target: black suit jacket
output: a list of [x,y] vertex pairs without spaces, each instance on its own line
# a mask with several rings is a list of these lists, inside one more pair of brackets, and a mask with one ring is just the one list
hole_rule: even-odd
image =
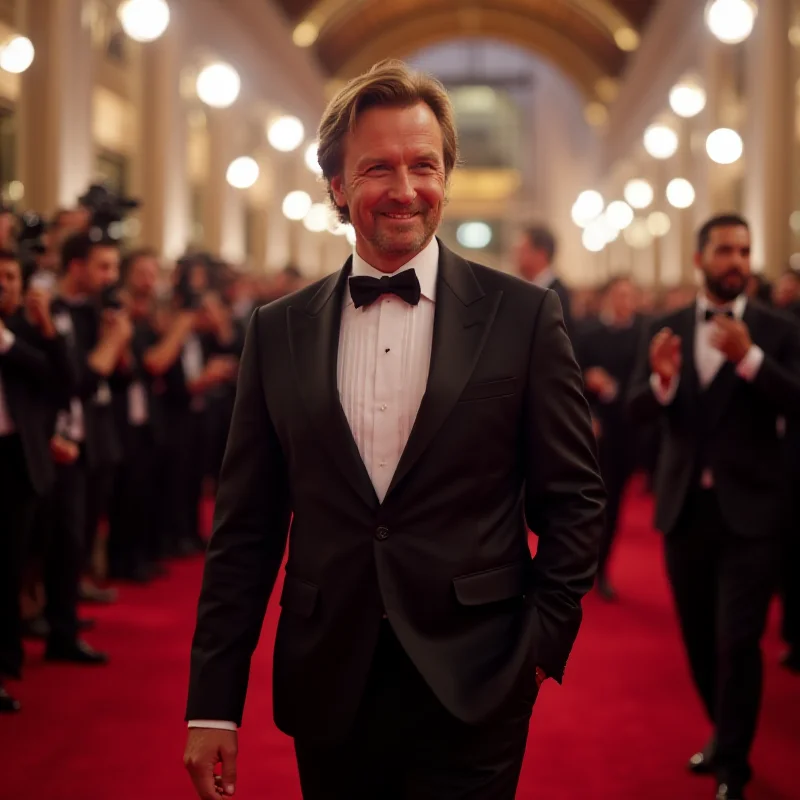
[[[523,669],[539,666],[560,682],[581,621],[581,599],[593,582],[604,503],[588,409],[581,390],[581,379],[554,294],[499,272],[462,260],[441,245],[430,374],[418,416],[384,502],[379,503],[342,409],[335,383],[341,307],[351,266],[295,294],[259,309],[251,321],[242,358],[236,402],[222,470],[193,646],[187,718],[241,720],[251,655],[283,556],[290,519],[293,515],[274,659],[274,712],[277,725],[288,734],[327,739],[343,735],[353,720],[364,687],[384,612],[407,653],[445,706],[462,721],[479,721],[508,697]],[[531,561],[525,520],[539,536],[538,556]]]
[[61,335],[46,340],[19,312],[6,321],[7,328],[15,335],[15,342],[7,353],[0,355],[0,371],[10,413],[21,440],[30,481],[38,495],[44,495],[51,488],[55,476],[54,465],[50,452],[49,442],[52,434],[59,394],[67,389],[76,380],[67,353],[66,342]]
[[[694,358],[697,309],[695,304],[654,321],[644,334],[629,406],[636,419],[645,420],[661,417],[663,424],[662,445],[655,479],[656,505],[656,526],[667,535],[676,528],[685,503],[698,478],[698,443],[705,440],[706,454],[726,522],[738,534],[749,537],[779,534],[788,512],[788,483],[777,422],[778,416],[796,416],[800,407],[800,329],[795,323],[763,305],[749,299],[743,319],[755,344],[761,347],[766,356],[752,384],[737,376],[734,364],[726,361],[702,398]],[[649,343],[653,335],[663,327],[670,327],[682,340],[682,368],[676,397],[669,406],[661,406],[650,389]]]
[[562,314],[564,322],[567,332],[572,339],[575,334],[575,326],[571,311],[571,298],[569,290],[557,276],[553,281],[549,288],[556,293],[561,304]]

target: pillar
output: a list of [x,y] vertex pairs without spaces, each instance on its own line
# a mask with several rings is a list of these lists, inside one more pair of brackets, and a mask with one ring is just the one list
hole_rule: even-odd
[[752,228],[753,265],[757,269],[764,268],[768,277],[774,278],[786,268],[791,251],[791,232],[789,221],[792,210],[792,171],[787,162],[792,150],[794,111],[791,47],[788,37],[791,20],[791,12],[788,1],[761,3],[755,29],[747,44],[747,126],[744,137],[746,166],[745,187],[745,211]]
[[143,47],[142,62],[142,88],[140,100],[140,170],[143,196],[146,200],[141,211],[142,227],[142,242],[170,259],[178,258],[185,250],[191,236],[190,192],[188,174],[188,137],[187,110],[180,94],[180,75],[184,59],[184,46],[179,25],[170,25],[163,37]]
[[83,11],[83,0],[26,0],[20,7],[20,28],[33,43],[36,55],[33,64],[21,77],[19,108],[18,174],[25,187],[26,206],[50,216],[60,206],[72,206],[89,185],[94,174],[94,150],[92,130],[93,75],[92,69],[93,51],[90,21]]

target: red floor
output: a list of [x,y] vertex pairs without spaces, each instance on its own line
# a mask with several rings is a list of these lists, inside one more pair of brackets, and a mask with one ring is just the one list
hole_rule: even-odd
[[[546,685],[535,708],[526,762],[518,797],[542,800],[712,800],[713,782],[686,776],[683,762],[704,740],[708,732],[688,679],[663,576],[659,538],[648,529],[649,505],[636,497],[631,501],[617,561],[617,582],[623,601],[608,607],[592,596],[564,686]],[[41,647],[30,646],[25,681],[8,687],[24,702],[24,714],[0,719],[0,745],[6,766],[0,781],[0,798],[31,798],[35,800],[168,800],[194,797],[181,764],[185,728],[182,719],[193,616],[201,574],[201,561],[175,565],[170,577],[146,589],[124,587],[117,605],[88,611],[99,620],[90,642],[111,652],[113,663],[104,670],[44,665]],[[294,800],[299,794],[290,741],[276,731],[271,721],[270,654],[277,613],[272,603],[254,665],[244,727],[240,735],[239,792],[241,800]],[[767,642],[767,683],[761,728],[754,754],[755,775],[750,800],[800,800],[796,782],[800,766],[800,680],[775,667],[780,647],[773,623]]]

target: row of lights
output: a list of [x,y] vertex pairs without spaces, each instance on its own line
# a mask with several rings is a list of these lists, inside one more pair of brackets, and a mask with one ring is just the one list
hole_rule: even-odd
[[[573,222],[583,229],[582,240],[587,250],[598,253],[621,234],[632,247],[642,248],[649,246],[653,239],[667,234],[671,226],[669,215],[662,211],[654,211],[645,218],[636,216],[634,210],[646,210],[654,201],[654,190],[650,183],[642,179],[633,179],[626,184],[623,193],[625,200],[615,200],[606,207],[602,195],[594,190],[582,191],[572,209]],[[705,9],[706,24],[713,35],[723,43],[736,44],[745,40],[753,30],[757,8],[751,0],[709,0]],[[669,105],[677,116],[687,119],[695,117],[704,110],[707,100],[706,91],[696,76],[687,76],[672,88],[669,94]],[[713,162],[723,165],[732,164],[741,158],[744,148],[741,135],[729,128],[719,128],[708,134],[705,144],[706,153]],[[654,123],[645,130],[642,144],[649,155],[658,160],[666,160],[675,155],[679,146],[679,134],[668,124]],[[671,206],[678,209],[688,209],[694,202],[696,194],[691,182],[679,176],[671,180],[666,187],[665,196]]]

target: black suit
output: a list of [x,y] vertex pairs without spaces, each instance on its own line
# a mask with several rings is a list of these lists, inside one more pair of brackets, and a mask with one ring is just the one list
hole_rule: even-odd
[[[187,718],[241,720],[251,655],[284,552],[290,517],[294,513],[274,658],[274,714],[278,727],[301,742],[336,742],[348,738],[374,675],[373,659],[405,674],[405,687],[421,673],[419,693],[433,693],[416,705],[436,704],[453,724],[482,724],[506,704],[531,701],[534,664],[560,682],[581,621],[581,598],[593,582],[604,500],[581,380],[554,295],[501,273],[462,260],[441,246],[431,364],[426,393],[384,502],[379,503],[337,397],[336,368],[341,310],[350,263],[341,272],[255,312],[242,357],[236,402],[223,466],[194,642]],[[537,558],[530,560],[525,521],[540,536]],[[381,720],[388,735],[393,719]]]
[[13,434],[0,437],[0,513],[2,517],[0,546],[0,675],[19,676],[23,660],[21,623],[19,603],[22,572],[28,548],[28,540],[33,523],[36,499],[46,494],[53,485],[55,473],[49,447],[49,441],[55,414],[51,392],[69,381],[70,372],[65,343],[61,336],[46,340],[19,312],[6,321],[6,325],[16,338],[7,353],[0,354],[0,375],[7,407],[15,430]]
[[[781,534],[790,506],[789,487],[777,421],[779,416],[795,414],[800,405],[800,330],[790,321],[750,300],[742,317],[754,341],[766,355],[752,383],[738,376],[733,365],[726,361],[708,387],[701,389],[695,365],[695,339],[698,315],[695,305],[656,321],[645,335],[631,398],[631,411],[642,420],[660,415],[663,423],[662,447],[655,482],[657,499],[656,526],[666,534],[667,565],[695,682],[717,732],[720,779],[738,786],[749,780],[748,754],[755,731],[762,685],[760,643],[775,582]],[[666,325],[682,338],[682,368],[677,395],[667,407],[660,405],[649,385],[650,368],[647,350],[651,336]],[[713,475],[713,488],[701,488],[703,475]]]
[[575,332],[575,324],[571,310],[571,300],[570,291],[562,281],[556,277],[548,288],[556,293],[561,304],[562,314],[566,330],[570,337],[574,340]]

